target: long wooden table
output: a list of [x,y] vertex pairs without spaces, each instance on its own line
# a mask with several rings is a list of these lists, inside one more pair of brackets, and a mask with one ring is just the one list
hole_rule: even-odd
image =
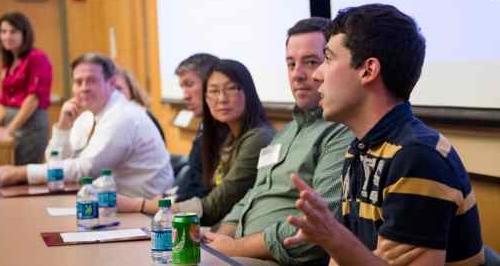
[[[102,265],[111,266],[115,265],[126,266],[153,265],[150,256],[150,241],[140,241],[63,246],[47,247],[40,235],[41,232],[76,231],[76,216],[62,216],[56,217],[48,215],[47,207],[74,207],[76,195],[56,195],[54,196],[40,196],[5,198],[0,198],[0,266],[8,266],[27,265],[34,266],[41,265],[62,266],[73,265],[77,266]],[[200,265],[238,265],[233,260],[211,249],[202,248],[202,257]],[[119,228],[127,228],[150,227],[150,218],[141,214],[118,214],[121,224]]]

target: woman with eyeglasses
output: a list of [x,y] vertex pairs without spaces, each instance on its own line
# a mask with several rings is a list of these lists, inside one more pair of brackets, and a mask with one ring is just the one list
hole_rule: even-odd
[[[257,166],[260,150],[271,142],[274,132],[266,117],[264,109],[257,94],[253,79],[247,68],[240,62],[226,59],[222,59],[217,62],[209,73],[203,87],[203,123],[202,146],[203,183],[210,191],[207,195],[201,198],[196,197],[172,204],[173,212],[196,212],[201,218],[201,224],[207,226],[214,225],[220,221],[253,185],[257,172]],[[151,201],[142,199],[141,212],[152,214],[158,210],[157,200]]]
[[253,185],[257,172],[257,164],[260,150],[271,142],[274,132],[268,121],[263,107],[258,96],[251,74],[243,64],[235,60],[222,59],[213,68],[203,88],[203,108],[204,112],[203,121],[204,128],[202,139],[203,180],[206,186],[213,188],[207,196],[201,199],[194,198],[174,205],[174,211],[194,211],[201,214],[201,222],[206,225],[212,225],[220,221]]
[[49,126],[47,110],[50,104],[50,98],[52,78],[52,66],[46,54],[42,51],[34,47],[34,34],[30,21],[24,14],[17,12],[3,14],[0,18],[0,42],[2,58],[2,66],[0,74],[0,141],[15,140],[16,145],[15,152],[15,164],[20,165],[31,163],[39,163],[43,161],[45,149],[47,145]]

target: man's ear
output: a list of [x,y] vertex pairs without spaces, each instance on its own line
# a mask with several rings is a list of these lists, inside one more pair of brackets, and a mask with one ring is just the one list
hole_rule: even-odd
[[361,72],[361,82],[366,84],[371,82],[379,77],[381,73],[381,66],[380,62],[377,58],[371,57],[367,59],[366,59],[360,68]]

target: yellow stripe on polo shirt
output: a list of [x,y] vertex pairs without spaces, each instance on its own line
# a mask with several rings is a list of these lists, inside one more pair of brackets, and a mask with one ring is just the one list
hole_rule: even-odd
[[422,178],[410,177],[402,177],[395,183],[385,188],[383,194],[385,199],[389,193],[393,193],[408,194],[429,197],[448,201],[453,202],[458,206],[462,206],[464,199],[462,194],[460,190],[451,187],[439,182],[427,179]]

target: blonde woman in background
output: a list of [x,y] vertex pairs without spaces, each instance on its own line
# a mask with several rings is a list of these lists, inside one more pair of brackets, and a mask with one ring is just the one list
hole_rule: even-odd
[[150,98],[147,94],[139,85],[137,81],[134,77],[131,72],[122,68],[117,70],[115,80],[116,89],[125,95],[126,98],[130,100],[135,102],[146,109],[146,113],[151,119],[153,121],[159,132],[163,141],[165,141],[164,133],[162,128],[158,121],[150,111]]

